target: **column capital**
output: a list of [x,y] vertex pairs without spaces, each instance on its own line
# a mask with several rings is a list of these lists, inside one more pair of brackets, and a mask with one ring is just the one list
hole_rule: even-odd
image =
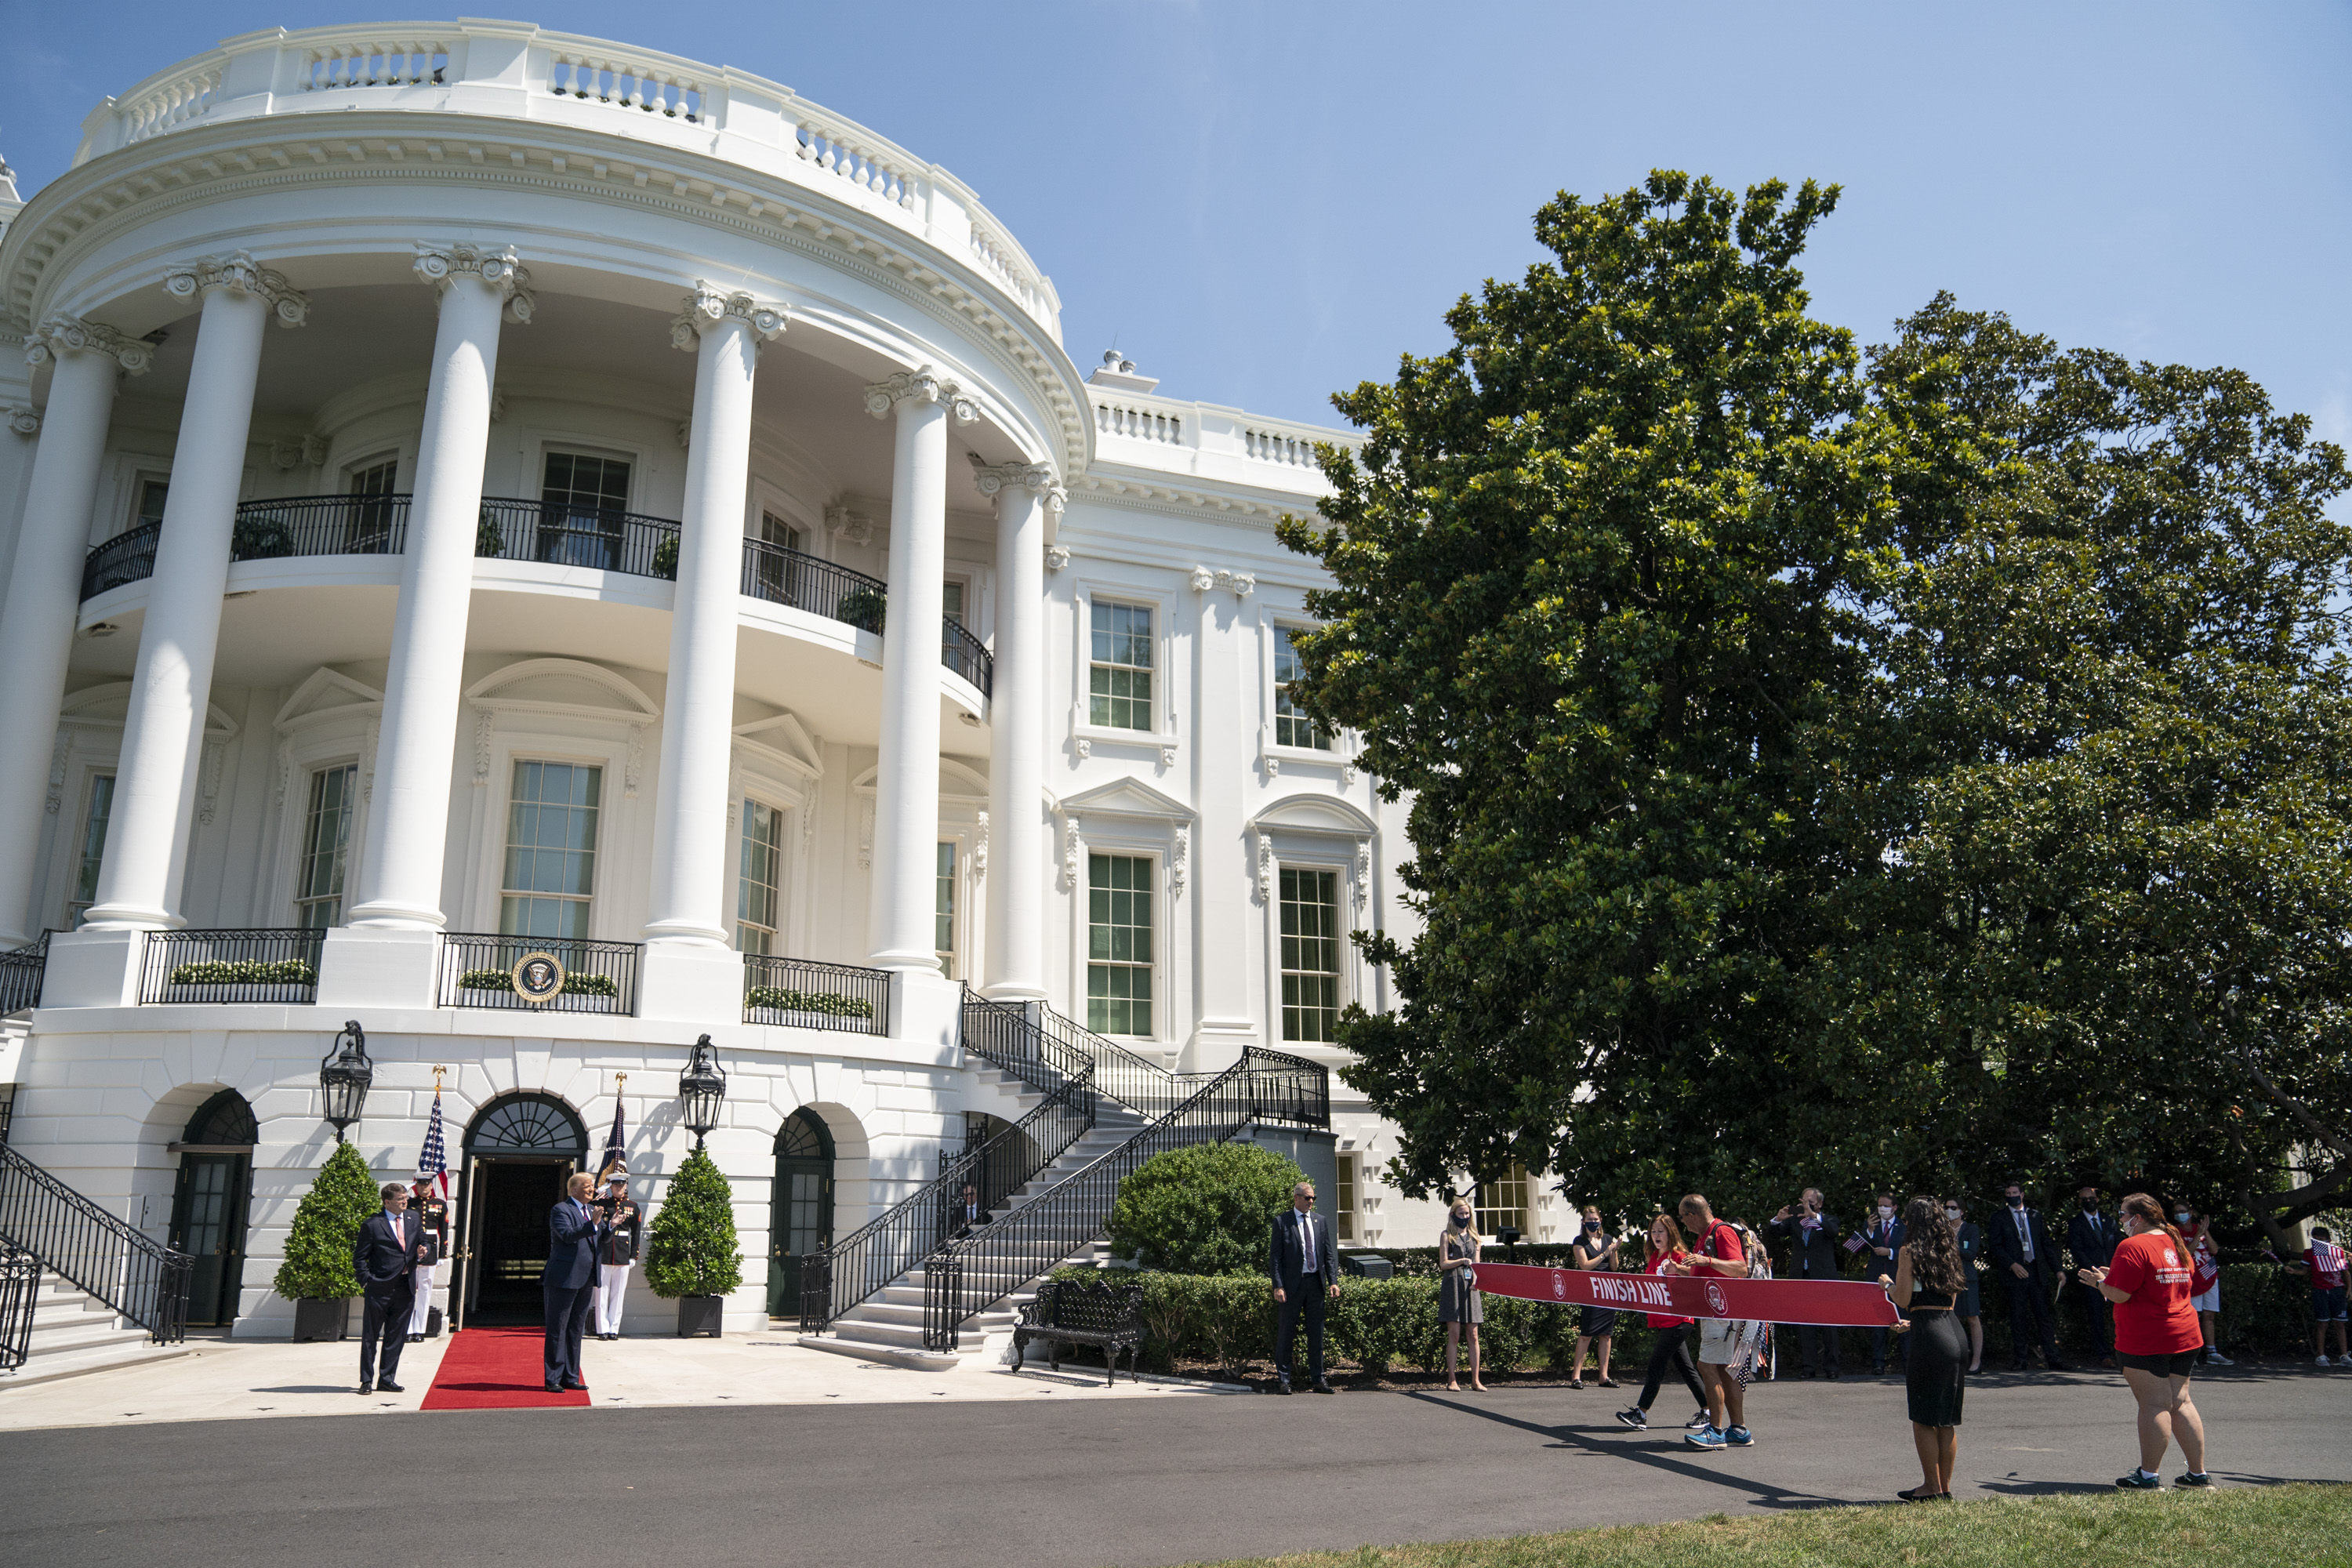
[[940,379],[930,365],[914,371],[898,373],[865,389],[866,409],[877,419],[887,417],[902,402],[941,403],[948,405],[956,424],[974,424],[979,416],[977,405],[954,382]]
[[992,467],[975,465],[974,477],[981,493],[992,499],[1008,486],[1024,489],[1040,497],[1048,512],[1058,514],[1066,504],[1066,491],[1050,465],[1016,463]]
[[146,373],[152,366],[152,346],[143,340],[130,338],[104,325],[64,314],[47,318],[30,335],[26,351],[27,363],[35,367],[61,358],[66,352],[84,352],[103,354],[114,359],[123,371],[134,375]]
[[682,300],[681,313],[670,323],[672,346],[683,352],[696,352],[702,333],[712,331],[730,316],[746,322],[759,343],[766,343],[784,334],[789,316],[784,307],[761,304],[747,292],[722,290],[698,279],[693,291]]
[[241,250],[203,258],[176,266],[164,279],[164,290],[178,299],[193,299],[215,287],[241,294],[257,295],[268,302],[279,325],[289,329],[305,324],[311,303],[308,296],[295,289],[283,275],[257,264],[248,253]]
[[444,246],[422,242],[415,244],[413,268],[420,279],[440,290],[457,275],[472,275],[499,291],[505,302],[505,316],[518,324],[528,324],[535,311],[535,296],[530,288],[530,276],[511,247],[492,250],[462,242]]
[[5,415],[9,427],[16,435],[28,437],[36,436],[40,432],[42,421],[40,412],[27,405],[8,405],[0,409],[0,415]]

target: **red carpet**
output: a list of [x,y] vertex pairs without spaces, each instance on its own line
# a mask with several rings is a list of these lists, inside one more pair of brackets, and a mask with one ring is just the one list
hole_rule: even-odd
[[544,1392],[544,1333],[540,1328],[467,1328],[455,1334],[420,1407],[425,1411],[444,1410],[590,1406],[590,1396],[585,1391]]

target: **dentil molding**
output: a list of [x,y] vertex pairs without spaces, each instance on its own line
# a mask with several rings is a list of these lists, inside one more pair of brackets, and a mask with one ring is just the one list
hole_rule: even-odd
[[32,331],[25,353],[28,363],[36,367],[61,357],[65,352],[88,352],[112,356],[122,370],[131,375],[145,374],[152,364],[152,346],[143,340],[130,338],[106,326],[70,316],[52,316]]
[[715,329],[730,316],[746,322],[760,345],[772,342],[784,333],[789,315],[783,307],[762,304],[747,292],[720,290],[699,279],[682,303],[681,313],[671,323],[671,346],[684,352],[696,352],[701,334]]
[[241,250],[199,258],[174,268],[163,279],[164,291],[180,300],[194,299],[215,288],[238,294],[257,296],[268,301],[279,326],[291,329],[306,324],[310,306],[310,297],[295,289],[282,275],[256,262],[249,253]]
[[536,300],[530,288],[530,277],[511,247],[493,251],[463,242],[445,247],[416,243],[412,266],[419,279],[441,289],[453,277],[473,275],[499,292],[504,300],[506,318],[519,324],[528,324],[534,315]]

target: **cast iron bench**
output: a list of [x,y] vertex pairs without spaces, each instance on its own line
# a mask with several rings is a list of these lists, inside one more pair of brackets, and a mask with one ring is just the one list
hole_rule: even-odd
[[1105,1354],[1109,1384],[1115,1384],[1118,1357],[1122,1351],[1128,1354],[1131,1381],[1140,1382],[1138,1365],[1144,1331],[1141,1316],[1143,1294],[1141,1287],[1047,1281],[1040,1287],[1035,1300],[1021,1308],[1013,1341],[1017,1366],[1025,1364],[1027,1342],[1034,1338],[1049,1342],[1051,1368],[1058,1372],[1063,1346],[1081,1344],[1099,1347]]

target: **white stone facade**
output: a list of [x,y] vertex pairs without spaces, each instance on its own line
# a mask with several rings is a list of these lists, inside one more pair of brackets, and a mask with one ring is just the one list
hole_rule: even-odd
[[[329,1148],[317,1065],[346,1018],[362,1023],[379,1074],[354,1140],[386,1177],[412,1173],[440,1064],[453,1173],[468,1118],[502,1091],[562,1099],[601,1148],[619,1079],[642,1199],[686,1153],[674,1080],[697,1034],[714,1037],[730,1088],[711,1150],[736,1184],[748,1271],[737,1321],[763,1310],[777,1129],[805,1106],[830,1132],[836,1237],[928,1175],[970,1110],[1001,1110],[955,1047],[955,982],[1089,1020],[1089,992],[1149,994],[1092,1021],[1173,1068],[1222,1068],[1252,1042],[1339,1060],[1284,1019],[1284,892],[1346,930],[1398,924],[1403,808],[1381,805],[1345,737],[1314,738],[1279,712],[1278,662],[1317,572],[1272,536],[1323,491],[1308,447],[1343,434],[1171,398],[1115,362],[1086,377],[1062,347],[1054,287],[973,194],[940,169],[756,76],[523,26],[470,21],[421,32],[341,27],[249,35],[138,85],[93,113],[73,170],[0,213],[0,947],[53,935],[42,1005],[12,1053],[13,1146],[160,1237],[170,1223],[183,1124],[217,1089],[238,1089],[258,1121],[237,1331],[285,1332],[291,1309],[268,1289],[292,1206]],[[633,1011],[617,1015],[452,1006],[443,935],[523,930],[559,943],[636,943]],[[312,1001],[156,1002],[152,933],[325,924]],[[888,973],[887,1036],[745,1022],[742,945]],[[1382,981],[1342,942],[1302,980],[1309,995],[1383,1006]],[[1438,1221],[1359,1180],[1361,1238],[1418,1245]],[[572,791],[556,872],[515,853],[551,777]],[[1368,1179],[1387,1153],[1381,1127],[1335,1082],[1334,1132]],[[1091,885],[1149,892],[1106,921]]]

